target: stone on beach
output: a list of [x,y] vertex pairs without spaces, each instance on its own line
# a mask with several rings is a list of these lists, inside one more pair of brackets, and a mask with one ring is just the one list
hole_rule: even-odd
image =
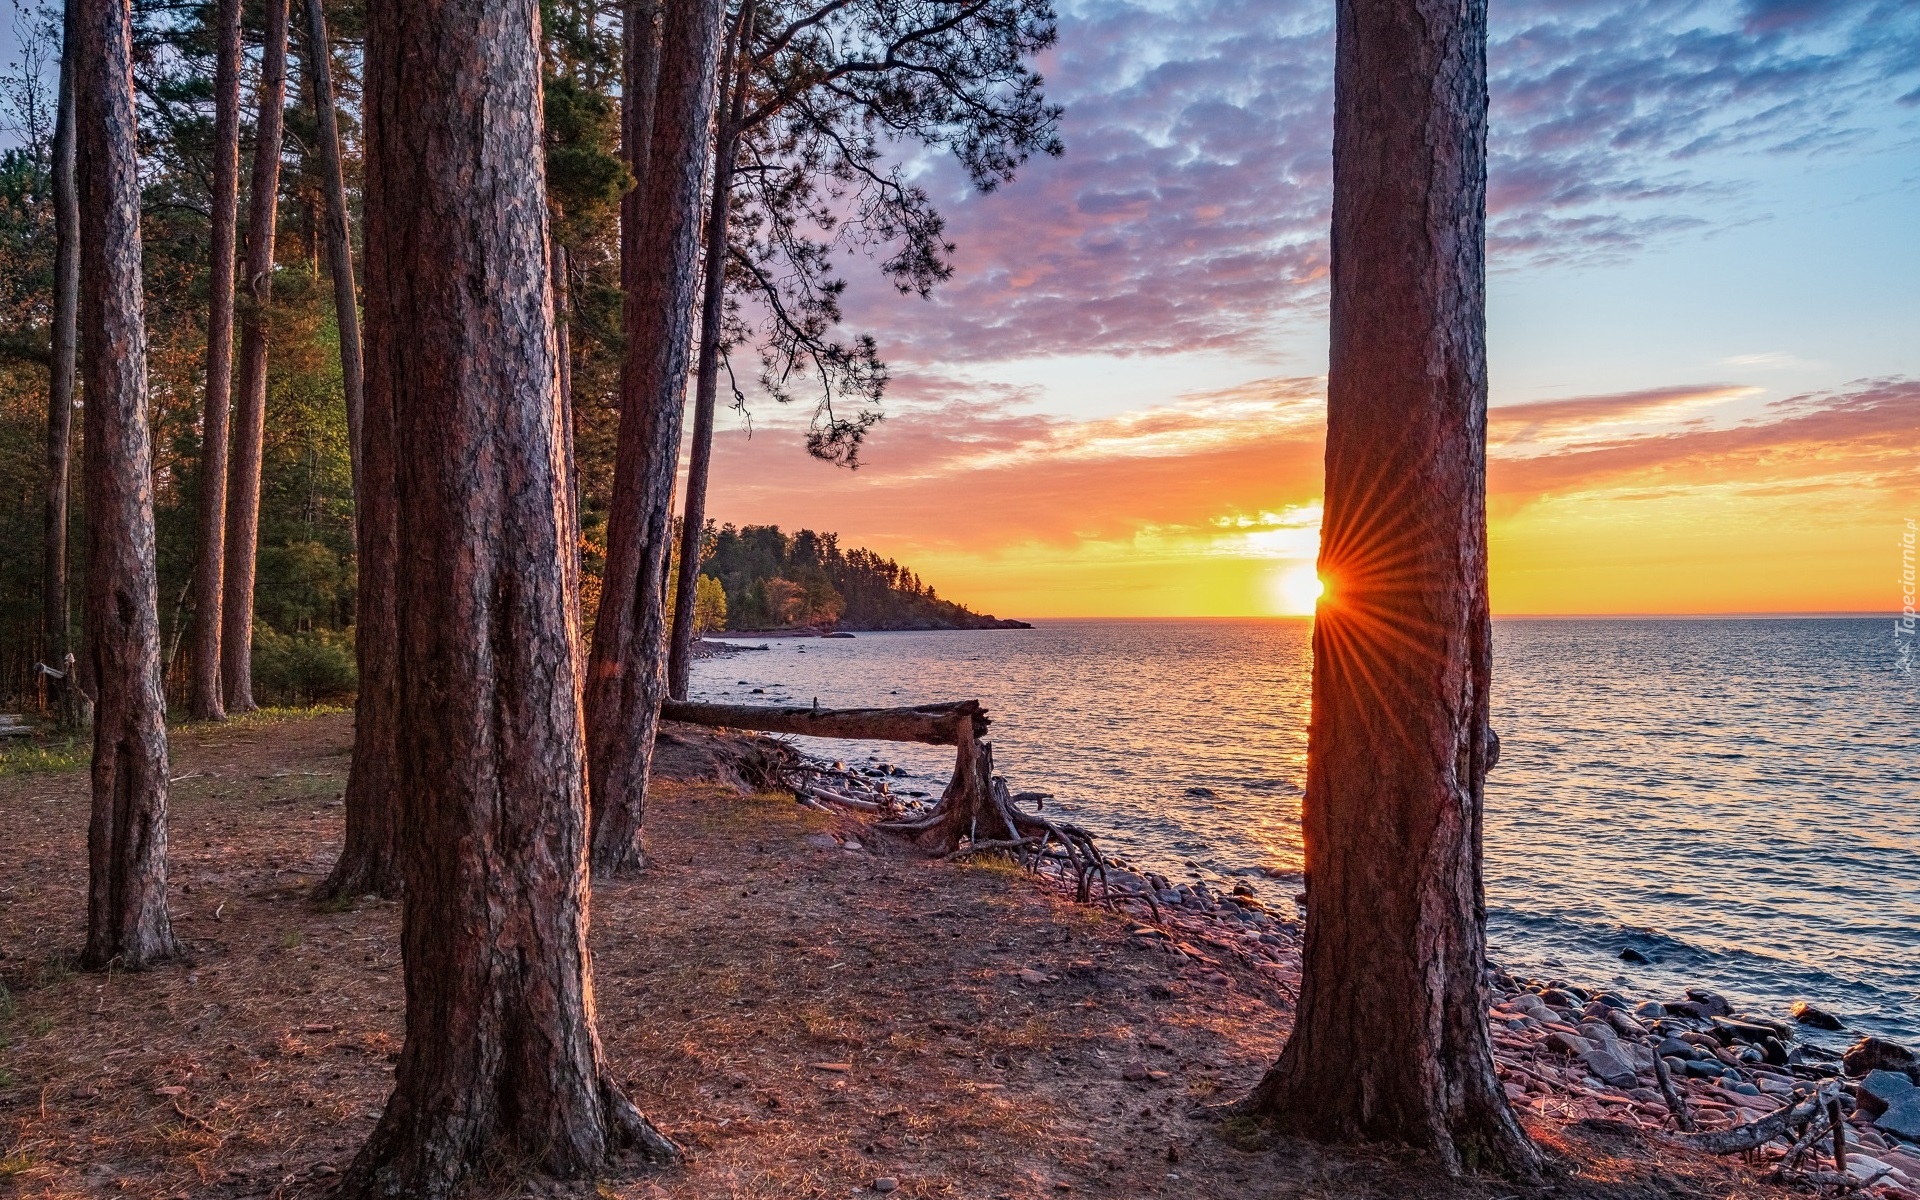
[[1875,1128],[1911,1141],[1920,1141],[1920,1090],[1913,1090],[1892,1102],[1874,1121]]
[[1876,1068],[1861,1079],[1856,1089],[1857,1104],[1872,1117],[1883,1113],[1894,1103],[1915,1092],[1916,1086],[1906,1074]]
[[1638,1082],[1636,1072],[1612,1052],[1596,1049],[1581,1055],[1582,1061],[1595,1076],[1610,1086],[1620,1088],[1633,1088]]
[[1888,1070],[1902,1073],[1912,1077],[1920,1067],[1913,1052],[1900,1045],[1874,1037],[1864,1037],[1848,1048],[1842,1058],[1845,1071],[1849,1076],[1864,1076],[1873,1070]]
[[1790,1010],[1795,1021],[1813,1028],[1829,1031],[1839,1031],[1845,1026],[1835,1015],[1805,1001],[1795,1001]]

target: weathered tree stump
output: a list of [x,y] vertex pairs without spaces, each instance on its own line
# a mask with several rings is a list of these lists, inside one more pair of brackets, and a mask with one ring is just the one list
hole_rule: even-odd
[[1105,883],[1105,862],[1087,829],[1068,822],[1058,822],[1021,808],[1016,800],[1045,801],[1046,793],[1012,794],[1004,778],[994,775],[991,744],[977,737],[972,721],[956,721],[957,749],[955,772],[940,800],[931,811],[918,817],[877,822],[876,830],[905,838],[933,855],[952,858],[985,853],[1007,853],[1034,870],[1048,857],[1057,857],[1073,872],[1077,901],[1088,902],[1095,877]]

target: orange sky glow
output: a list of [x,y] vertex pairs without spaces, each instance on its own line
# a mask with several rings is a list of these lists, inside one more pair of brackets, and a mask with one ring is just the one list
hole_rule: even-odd
[[[788,429],[723,432],[717,441],[711,511],[721,521],[838,531],[844,546],[864,546],[909,564],[944,595],[997,615],[1029,618],[1287,615],[1311,612],[1320,507],[1324,379],[1274,377],[1105,417],[1077,419],[1023,410],[1016,396],[924,376],[903,383],[855,473],[808,461]],[[1489,515],[1492,599],[1496,614],[1596,614],[1860,612],[1898,608],[1897,543],[1906,518],[1920,512],[1920,383],[1897,378],[1768,402],[1738,383],[1675,387],[1495,407],[1489,416]]]

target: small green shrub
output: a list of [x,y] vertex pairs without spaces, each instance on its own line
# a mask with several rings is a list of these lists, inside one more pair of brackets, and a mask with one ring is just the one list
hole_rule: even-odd
[[352,631],[338,632],[323,630],[287,635],[258,624],[254,632],[252,665],[256,697],[275,703],[291,705],[313,705],[350,696],[358,685]]

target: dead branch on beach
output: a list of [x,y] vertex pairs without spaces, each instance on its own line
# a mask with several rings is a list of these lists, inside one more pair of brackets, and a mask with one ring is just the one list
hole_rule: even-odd
[[927,812],[905,817],[890,807],[891,797],[874,800],[856,798],[809,779],[793,783],[797,797],[814,808],[829,804],[880,817],[874,829],[907,840],[934,857],[959,858],[985,854],[1008,855],[1034,871],[1051,864],[1072,877],[1078,901],[1089,902],[1095,879],[1106,885],[1106,863],[1090,832],[1080,825],[1041,816],[1038,810],[1050,796],[1039,792],[1012,793],[1005,779],[993,774],[992,745],[983,739],[990,721],[977,700],[895,708],[833,709],[667,702],[661,714],[667,720],[769,732],[844,739],[905,741],[956,746],[955,772],[938,802]]

